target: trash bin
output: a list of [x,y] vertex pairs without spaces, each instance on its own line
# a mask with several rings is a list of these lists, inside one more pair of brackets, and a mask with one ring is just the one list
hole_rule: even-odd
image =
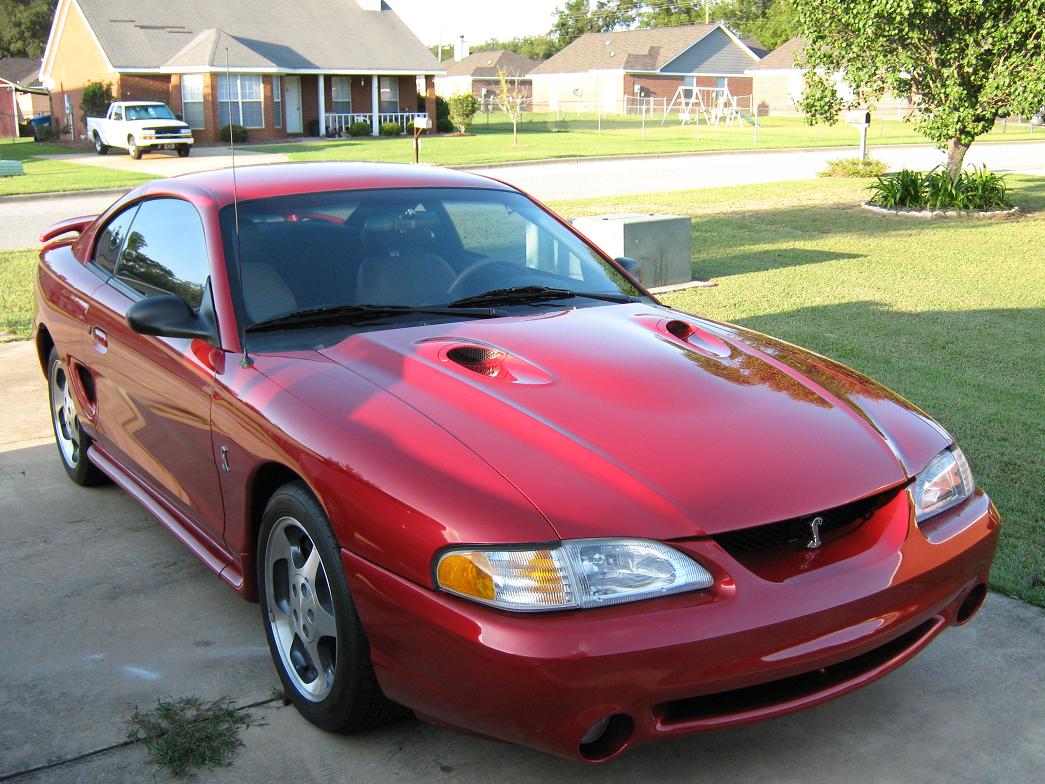
[[579,218],[572,220],[573,225],[611,257],[628,257],[640,263],[641,271],[639,277],[643,285],[648,288],[685,283],[692,281],[692,249],[691,218],[682,216],[645,214],[620,214]]

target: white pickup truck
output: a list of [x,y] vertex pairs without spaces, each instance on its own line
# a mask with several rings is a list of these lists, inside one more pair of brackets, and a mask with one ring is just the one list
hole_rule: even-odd
[[99,155],[105,155],[110,148],[125,148],[135,160],[140,159],[143,153],[153,150],[175,150],[179,157],[188,157],[194,141],[190,127],[178,119],[165,104],[159,102],[139,101],[119,101],[111,104],[105,118],[87,118],[87,135]]

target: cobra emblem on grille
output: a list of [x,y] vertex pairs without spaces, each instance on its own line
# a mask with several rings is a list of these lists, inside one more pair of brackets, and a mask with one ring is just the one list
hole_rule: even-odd
[[820,533],[820,528],[824,521],[822,516],[817,516],[808,521],[808,526],[811,540],[806,543],[806,548],[811,550],[820,548],[822,544]]

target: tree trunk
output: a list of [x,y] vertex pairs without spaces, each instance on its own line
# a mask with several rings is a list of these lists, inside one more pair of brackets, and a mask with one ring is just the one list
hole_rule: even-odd
[[948,141],[947,158],[947,170],[952,179],[961,172],[964,158],[971,145],[961,142],[958,137],[953,137]]
[[513,146],[518,146],[518,136],[517,132],[518,120],[513,120]]

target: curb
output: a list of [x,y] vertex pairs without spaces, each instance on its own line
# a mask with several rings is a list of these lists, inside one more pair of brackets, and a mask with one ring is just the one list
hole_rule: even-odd
[[14,194],[0,196],[0,204],[7,202],[17,202],[39,200],[54,200],[82,196],[107,196],[120,197],[138,185],[124,188],[104,189],[94,189],[24,194]]
[[[441,168],[472,171],[496,168],[509,168],[533,165],[570,164],[589,162],[628,160],[652,160],[719,155],[771,154],[776,153],[809,153],[850,151],[857,148],[857,145],[834,145],[810,147],[752,148],[744,149],[686,151],[642,154],[628,154],[593,156],[574,156],[508,161],[499,163],[463,164],[446,165]],[[931,143],[919,142],[878,144],[868,143],[869,155],[872,150],[903,149],[926,147],[936,149]],[[985,146],[999,144],[1040,144],[1045,142],[1045,134],[1041,140],[996,140],[977,142]]]

